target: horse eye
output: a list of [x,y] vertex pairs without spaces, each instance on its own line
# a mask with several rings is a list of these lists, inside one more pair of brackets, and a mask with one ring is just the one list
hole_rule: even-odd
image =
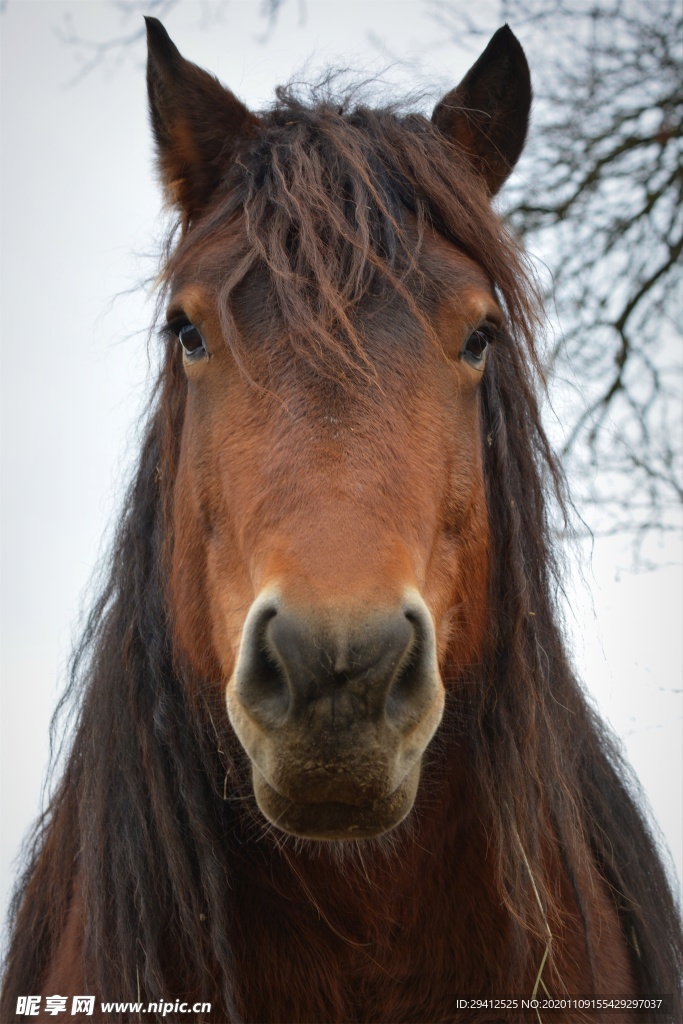
[[489,343],[491,329],[487,325],[483,325],[471,333],[467,339],[463,351],[463,356],[471,365],[480,366]]
[[198,359],[208,354],[208,352],[203,337],[198,328],[189,322],[185,321],[182,325],[177,327],[173,324],[168,325],[177,335],[186,356],[191,359]]

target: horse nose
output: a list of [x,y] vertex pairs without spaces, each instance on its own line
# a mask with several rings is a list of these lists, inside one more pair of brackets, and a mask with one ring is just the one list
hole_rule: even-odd
[[367,615],[350,626],[317,619],[272,600],[252,608],[245,627],[235,674],[235,694],[251,716],[267,731],[286,723],[343,729],[357,721],[388,720],[397,727],[407,729],[419,715],[420,707],[432,697],[434,639],[429,612],[414,603],[389,612]]

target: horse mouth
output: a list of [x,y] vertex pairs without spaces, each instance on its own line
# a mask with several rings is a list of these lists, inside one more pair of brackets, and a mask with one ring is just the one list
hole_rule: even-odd
[[396,827],[410,812],[414,803],[420,776],[420,762],[414,765],[400,784],[389,794],[365,803],[347,802],[343,800],[308,801],[294,800],[282,794],[267,781],[256,765],[252,764],[254,793],[260,810],[271,823],[284,832],[300,838],[328,841],[353,840],[377,837]]

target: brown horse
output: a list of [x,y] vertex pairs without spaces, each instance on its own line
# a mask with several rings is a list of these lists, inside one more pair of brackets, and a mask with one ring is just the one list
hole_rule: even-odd
[[[519,250],[490,205],[524,146],[531,92],[525,55],[507,26],[499,30],[463,82],[438,104],[431,119],[324,96],[307,105],[286,89],[269,112],[253,115],[214,78],[182,58],[159,22],[149,18],[148,94],[163,186],[179,217],[162,275],[162,365],[136,476],[130,489],[104,586],[75,657],[69,695],[78,717],[66,770],[36,834],[16,900],[1,1020],[18,1020],[17,999],[35,993],[95,996],[95,1018],[117,1020],[438,1022],[546,1019],[528,1000],[572,996],[669,996],[668,1013],[607,1013],[608,1021],[677,1019],[683,944],[669,883],[617,752],[585,701],[567,661],[554,600],[558,579],[549,539],[551,511],[564,508],[562,479],[541,427],[536,395],[535,302]],[[551,1020],[598,1020],[603,1015],[575,1001]],[[145,1009],[104,1008],[101,1001],[133,1001]]]

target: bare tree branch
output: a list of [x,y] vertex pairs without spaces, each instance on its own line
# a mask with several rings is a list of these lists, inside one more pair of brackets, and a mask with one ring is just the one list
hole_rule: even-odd
[[[137,44],[142,42],[146,36],[143,15],[150,15],[163,20],[179,5],[180,0],[109,0],[108,7],[119,16],[122,31],[105,39],[94,39],[82,34],[72,17],[67,12],[57,30],[59,38],[72,49],[76,62],[81,66],[69,84],[77,84],[97,70],[114,71],[133,55],[137,54]],[[261,0],[258,13],[268,24],[261,38],[264,43],[271,37],[282,9],[288,0]],[[205,0],[197,7],[205,23],[210,24],[220,19],[228,7],[229,0]],[[298,0],[300,24],[304,24],[306,16],[305,0]]]
[[683,315],[680,266],[683,249],[683,10],[674,0],[594,0],[589,7],[578,0],[518,0],[506,11],[529,52],[536,75],[536,121],[527,155],[508,190],[509,215],[531,249],[543,252],[552,280],[550,287],[560,323],[560,337],[551,354],[554,372],[564,397],[564,447],[568,470],[579,499],[593,507],[592,523],[600,533],[626,528],[639,538],[649,530],[680,529],[683,494]]
[[80,64],[80,68],[69,84],[76,85],[99,67],[108,71],[115,70],[135,51],[135,44],[145,39],[145,26],[142,15],[150,15],[160,18],[166,17],[177,5],[180,0],[110,0],[109,6],[119,14],[122,25],[131,27],[115,36],[104,40],[95,40],[82,36],[69,13],[64,14],[62,22],[56,29],[57,35],[64,44],[72,48],[75,60]]

